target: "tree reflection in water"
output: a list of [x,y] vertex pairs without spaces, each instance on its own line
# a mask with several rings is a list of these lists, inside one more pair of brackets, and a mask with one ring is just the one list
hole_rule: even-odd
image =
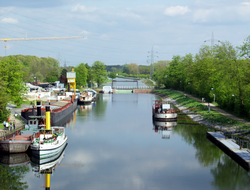
[[234,190],[238,189],[241,190],[245,189],[249,189],[250,185],[250,177],[245,169],[244,169],[216,146],[206,138],[206,133],[209,128],[205,126],[199,125],[191,125],[193,121],[190,121],[188,117],[181,115],[181,123],[184,123],[183,119],[187,118],[186,124],[177,125],[172,132],[175,133],[180,134],[186,142],[196,148],[196,153],[195,155],[201,165],[205,167],[212,167],[211,172],[214,178],[214,180],[210,183],[217,189],[224,190]]
[[22,182],[22,180],[27,172],[29,172],[29,168],[28,165],[20,166],[15,166],[11,167],[5,166],[0,165],[0,189],[3,190],[12,190],[14,189],[23,190],[28,188],[27,182]]

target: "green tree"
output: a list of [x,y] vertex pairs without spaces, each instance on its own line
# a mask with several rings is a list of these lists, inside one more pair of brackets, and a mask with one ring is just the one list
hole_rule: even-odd
[[240,52],[241,57],[244,57],[250,59],[250,34],[244,41],[242,46],[240,46],[237,48],[241,51]]
[[93,67],[92,65],[94,76],[94,78],[98,85],[98,88],[103,82],[104,84],[107,80],[107,76],[106,67],[104,63],[100,61],[96,61],[95,63],[94,61]]
[[88,69],[86,67],[84,63],[80,63],[75,69],[76,75],[76,82],[77,88],[81,88],[80,87],[87,84]]
[[2,84],[1,88],[3,88],[4,93],[7,93],[12,101],[18,106],[19,106],[22,104],[23,100],[22,95],[25,91],[24,83],[22,81],[24,74],[24,73],[22,70],[23,67],[21,63],[19,63],[17,59],[15,57],[11,56],[8,57],[8,58],[0,62],[1,67],[0,68],[0,75],[2,78]]
[[92,85],[92,84],[94,80],[94,74],[93,70],[88,64],[87,62],[85,65],[85,67],[86,67],[88,72],[87,75],[87,83],[88,85]]
[[115,79],[116,77],[116,73],[112,72],[110,73],[109,73],[108,77],[109,75],[109,78]]
[[51,70],[46,77],[46,82],[53,82],[58,81],[59,77],[58,72],[54,70]]
[[65,77],[66,77],[66,73],[68,72],[67,69],[63,68],[61,72],[61,75]]
[[7,116],[8,118],[9,112],[6,108],[7,104],[10,100],[10,96],[7,92],[6,89],[5,84],[0,78],[0,87],[1,85],[0,92],[0,120],[1,122],[5,120],[6,120]]
[[123,67],[122,72],[128,74],[129,74],[129,71],[128,64],[124,64]]
[[129,75],[130,74],[135,75],[139,74],[139,69],[137,64],[135,63],[132,63],[128,64]]

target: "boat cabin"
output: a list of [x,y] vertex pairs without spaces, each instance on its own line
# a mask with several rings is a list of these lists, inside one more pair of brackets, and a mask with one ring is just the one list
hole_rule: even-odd
[[39,141],[48,140],[48,139],[52,139],[57,136],[63,136],[61,135],[65,136],[64,135],[65,130],[64,127],[53,127],[50,129],[40,129],[38,133],[37,135],[36,133],[36,137],[40,139]]
[[153,105],[153,109],[154,113],[175,113],[175,110],[171,108],[171,104],[164,102],[163,102],[159,100],[154,100]]

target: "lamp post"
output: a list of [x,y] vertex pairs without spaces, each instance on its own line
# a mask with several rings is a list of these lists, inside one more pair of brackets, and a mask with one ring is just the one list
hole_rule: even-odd
[[34,82],[36,85],[36,76],[34,76]]
[[[215,94],[213,94],[214,98],[214,104],[215,102]],[[210,89],[213,90],[213,88]]]
[[235,97],[234,106],[234,112],[235,110],[236,104],[235,106],[236,102],[236,97],[233,93],[232,96],[233,97]]

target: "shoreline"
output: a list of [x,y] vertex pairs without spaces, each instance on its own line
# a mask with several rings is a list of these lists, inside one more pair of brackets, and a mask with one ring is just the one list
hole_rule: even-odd
[[[189,110],[183,110],[185,111],[181,111],[184,113],[194,121],[200,124],[205,125],[208,127],[214,128],[215,130],[219,130],[224,132],[228,132],[235,131],[237,127],[236,126],[220,125],[216,123],[212,123],[208,121],[204,120],[203,116],[202,116],[199,114],[193,114],[195,113],[189,114]],[[165,94],[156,92],[152,92],[152,94],[158,95],[164,101],[170,101],[175,106],[179,109],[189,109],[189,107],[185,107],[181,105],[178,104],[175,99],[171,98]]]

